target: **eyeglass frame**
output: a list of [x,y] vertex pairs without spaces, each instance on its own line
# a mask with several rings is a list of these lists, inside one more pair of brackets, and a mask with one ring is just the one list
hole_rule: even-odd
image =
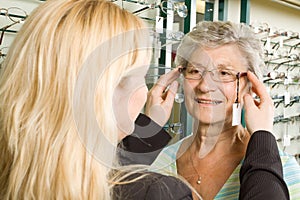
[[[197,79],[191,78],[186,78],[184,73],[184,70],[188,69],[187,68],[187,67],[181,67],[183,68],[179,68],[179,72],[183,74],[184,78],[188,80],[199,80],[199,81],[203,79],[207,72],[211,72],[211,74],[214,70],[218,70],[217,69],[209,70],[203,70],[201,74],[199,73],[201,77],[202,78]],[[235,77],[234,75],[235,79],[234,80],[228,81],[221,81],[215,80],[212,78],[213,81],[220,83],[226,83],[233,82],[237,80],[242,77],[247,76],[247,72],[236,72]],[[235,72],[234,70],[231,71]]]
[[[239,96],[240,78],[246,76],[247,76],[247,72],[237,72],[235,75],[235,79],[231,81],[227,81],[225,82],[221,81],[217,81],[212,78],[213,81],[220,83],[228,83],[233,82],[237,80],[236,97],[237,95],[235,102],[235,103],[239,103]],[[179,68],[179,72],[183,74],[184,78],[188,80],[198,80],[198,81],[202,80],[207,72],[212,72],[212,70],[203,70],[202,75],[201,73],[201,78],[199,79],[190,79],[185,77],[183,71],[187,69],[187,67],[181,67],[183,68]],[[218,70],[216,69],[215,69],[213,70]]]
[[[180,17],[184,18],[187,17],[188,13],[188,11],[187,6],[186,6],[184,1],[174,2],[175,1],[166,0],[162,0],[160,4],[160,8],[163,13],[168,14],[167,11],[168,10],[172,10],[177,13]],[[183,6],[183,7],[186,12],[186,13],[183,14],[185,15],[180,15],[178,11],[179,10],[179,6]],[[169,4],[173,7],[171,9],[167,7],[164,7],[165,2],[166,4],[171,3]]]
[[[11,7],[7,8],[0,8],[0,14],[6,16],[7,17],[13,22],[15,22],[19,23],[20,21],[24,21],[28,16],[27,12],[24,10],[18,7]],[[11,9],[16,9],[21,11],[26,15],[24,16],[11,14],[10,15],[9,10],[13,10]],[[13,16],[19,18],[21,19],[15,20],[13,17]],[[2,14],[1,13],[1,11],[6,11]]]
[[[20,8],[16,7],[11,7],[9,8],[0,8],[0,12],[3,11],[5,11],[4,15],[10,19],[13,23],[12,23],[1,28],[0,43],[1,46],[2,44],[2,43],[4,36],[4,32],[9,28],[16,24],[24,22],[25,20],[28,16],[27,12],[24,10]],[[17,20],[15,20],[12,16],[9,12],[10,9],[17,9],[22,11],[23,13],[24,11],[25,16],[16,16],[21,19]]]

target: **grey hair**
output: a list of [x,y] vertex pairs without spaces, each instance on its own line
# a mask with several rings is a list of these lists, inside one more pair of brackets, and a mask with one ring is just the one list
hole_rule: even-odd
[[248,25],[241,23],[238,24],[230,22],[213,21],[204,21],[199,23],[194,27],[192,31],[185,35],[183,39],[178,47],[176,56],[175,61],[176,66],[186,66],[189,58],[192,53],[199,47],[208,49],[215,48],[228,44],[236,44],[242,53],[245,57],[248,66],[248,70],[252,71],[262,81],[262,72],[261,72],[265,65],[264,62],[264,57],[262,44]]

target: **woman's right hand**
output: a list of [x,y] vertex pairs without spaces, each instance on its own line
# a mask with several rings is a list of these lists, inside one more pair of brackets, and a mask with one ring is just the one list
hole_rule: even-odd
[[271,132],[272,132],[273,127],[274,111],[274,106],[273,102],[266,89],[264,85],[252,72],[248,71],[247,76],[248,80],[252,83],[252,90],[260,99],[260,101],[255,100],[250,94],[246,94],[244,97],[244,101],[245,115],[246,126],[251,135],[252,134],[256,131],[261,130],[265,130]]

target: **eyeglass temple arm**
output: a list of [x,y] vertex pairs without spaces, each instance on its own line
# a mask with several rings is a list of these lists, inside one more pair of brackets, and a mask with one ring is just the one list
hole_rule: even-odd
[[178,68],[179,73],[183,73],[183,70],[187,68],[183,67],[179,67],[181,68]]
[[5,26],[0,29],[5,30],[6,30],[14,25],[20,23],[18,22],[13,22],[13,23]]
[[237,79],[239,79],[241,77],[247,76],[247,72],[238,72],[237,75]]
[[239,81],[241,77],[247,76],[247,72],[239,72],[236,74],[237,82],[237,97],[235,101],[235,103],[239,103]]
[[0,41],[0,45],[1,45],[3,40],[4,34],[4,32],[12,32],[7,30],[7,29],[14,25],[18,23],[19,22],[15,22],[13,23],[8,25],[1,28],[2,33],[1,31]]
[[8,14],[8,15],[5,13],[0,13],[0,15],[6,16],[19,18],[21,19],[25,19],[28,17],[26,16],[19,15],[13,14]]

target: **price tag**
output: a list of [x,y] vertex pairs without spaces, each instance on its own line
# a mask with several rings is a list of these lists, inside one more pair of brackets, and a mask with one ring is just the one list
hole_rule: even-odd
[[271,87],[266,87],[267,93],[270,94],[271,92]]
[[235,103],[233,104],[232,115],[232,126],[236,126],[240,124],[241,124],[241,109],[242,111],[240,103]]
[[285,105],[291,104],[290,103],[290,94],[287,90],[284,94],[284,101]]
[[283,38],[281,36],[279,43],[279,47],[282,48],[283,46]]
[[155,43],[154,56],[156,58],[160,58],[161,54],[161,42],[159,41],[157,41],[156,45]]
[[156,16],[156,25],[155,23],[156,28],[156,32],[161,33],[163,33],[163,17],[159,16]]
[[289,135],[285,135],[283,138],[283,146],[290,146],[291,142],[291,139]]
[[266,49],[268,52],[269,54],[271,50],[271,38],[268,37],[266,41],[266,46],[265,44]]
[[289,80],[290,79],[286,78],[284,80],[284,85],[288,85],[289,84]]

